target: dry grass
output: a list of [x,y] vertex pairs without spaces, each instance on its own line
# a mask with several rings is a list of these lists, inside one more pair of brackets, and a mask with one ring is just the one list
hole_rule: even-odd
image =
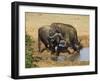
[[81,35],[83,36],[79,36],[79,38],[81,41],[82,46],[85,47],[89,47],[89,35]]

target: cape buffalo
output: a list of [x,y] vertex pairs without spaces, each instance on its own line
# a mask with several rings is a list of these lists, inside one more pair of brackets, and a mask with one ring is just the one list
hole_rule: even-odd
[[[47,48],[53,52],[55,52],[56,49],[55,48],[60,42],[60,40],[63,40],[63,37],[61,33],[59,33],[55,32],[55,30],[49,26],[43,26],[39,28],[38,33],[38,44],[39,52],[45,50]],[[41,41],[45,46],[45,48],[41,50]]]
[[79,53],[81,48],[82,48],[82,45],[81,45],[79,40],[78,39],[77,32],[75,28],[71,25],[70,24],[58,23],[52,23],[50,27],[54,30],[56,31],[54,32],[61,33],[64,38],[64,39],[66,42],[66,46],[67,48],[70,47],[73,49],[75,50],[73,51],[77,51],[75,52]]

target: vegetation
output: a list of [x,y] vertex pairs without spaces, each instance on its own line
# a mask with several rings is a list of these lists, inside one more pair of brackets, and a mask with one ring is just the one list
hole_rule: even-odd
[[32,55],[34,50],[33,45],[34,42],[29,35],[26,34],[25,37],[25,66],[26,68],[37,67],[35,66],[37,65],[33,64],[33,60]]

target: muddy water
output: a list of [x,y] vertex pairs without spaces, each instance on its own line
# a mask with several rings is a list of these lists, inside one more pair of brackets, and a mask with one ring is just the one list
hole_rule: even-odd
[[74,61],[76,60],[81,61],[89,61],[89,48],[83,48],[80,52],[80,54],[78,55],[68,55],[65,57],[64,55],[60,55],[58,58],[59,63],[60,62],[65,60]]

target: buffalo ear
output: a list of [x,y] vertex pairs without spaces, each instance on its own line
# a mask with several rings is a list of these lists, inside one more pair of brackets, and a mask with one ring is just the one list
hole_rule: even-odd
[[83,47],[82,43],[80,42],[79,44],[79,48],[82,49]]
[[78,39],[78,45],[80,45],[82,41],[82,39]]
[[80,49],[84,48],[83,47],[82,43],[81,45],[80,43]]
[[78,39],[78,42],[81,43],[82,41],[82,39]]
[[83,47],[82,43],[82,39],[79,39],[78,45],[79,43],[79,48],[82,49]]

